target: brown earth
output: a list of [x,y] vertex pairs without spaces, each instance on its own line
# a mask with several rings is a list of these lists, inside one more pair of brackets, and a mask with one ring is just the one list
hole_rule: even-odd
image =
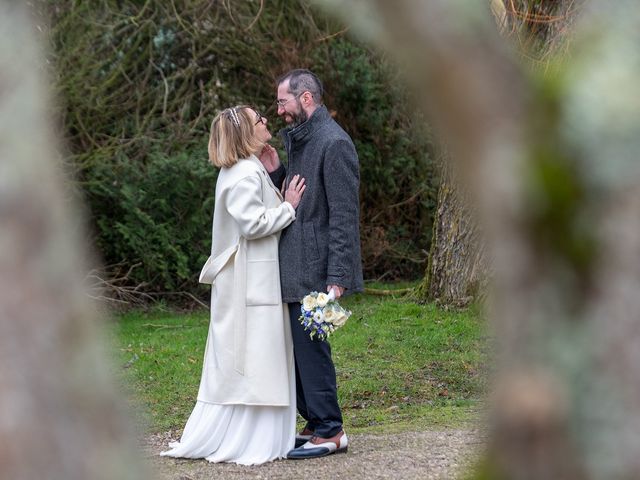
[[303,461],[281,460],[258,466],[247,467],[234,464],[213,464],[203,460],[191,460],[160,457],[158,453],[167,448],[167,444],[180,436],[176,431],[149,436],[145,441],[144,449],[151,468],[154,473],[151,477],[160,480],[209,480],[222,479],[227,480],[250,479],[312,479],[316,480],[359,479],[450,479],[463,474],[478,457],[482,447],[482,436],[477,428],[465,429],[449,429],[438,431],[404,432],[393,434],[351,434],[348,454],[338,454],[323,458]]

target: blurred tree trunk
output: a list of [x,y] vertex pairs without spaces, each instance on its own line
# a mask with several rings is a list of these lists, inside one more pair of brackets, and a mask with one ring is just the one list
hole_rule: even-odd
[[129,438],[130,432],[110,378],[109,363],[100,348],[95,306],[89,304],[81,283],[86,255],[79,241],[77,216],[69,210],[69,195],[64,189],[49,117],[45,60],[39,53],[34,40],[35,27],[30,20],[24,2],[0,2],[0,386],[0,468],[2,478],[14,480],[54,479],[58,480],[123,479],[142,478],[141,469],[134,457],[136,450]]
[[531,66],[497,34],[486,4],[448,0],[376,2],[323,0],[352,23],[354,30],[380,45],[397,58],[447,145],[477,208],[492,262],[493,286],[489,304],[498,348],[495,384],[491,406],[488,449],[477,479],[633,479],[640,470],[640,207],[640,109],[638,105],[640,78],[640,4],[631,0],[585,2],[580,20],[576,22],[570,54],[561,59],[550,57],[546,76],[526,69]]
[[[441,305],[463,306],[483,295],[490,273],[485,253],[486,251],[475,213],[454,178],[450,162],[444,162],[442,179],[438,196],[438,206],[435,213],[432,242],[424,278],[414,294],[419,301],[435,301]],[[494,17],[503,36],[515,45],[524,57],[533,63],[536,68],[544,68],[550,56],[567,44],[563,41],[575,16],[578,1],[574,0],[491,0],[490,4]]]

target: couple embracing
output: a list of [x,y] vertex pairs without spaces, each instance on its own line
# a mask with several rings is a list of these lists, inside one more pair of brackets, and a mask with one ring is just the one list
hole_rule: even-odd
[[[359,164],[353,141],[332,118],[322,101],[323,85],[311,71],[298,69],[287,73],[277,81],[277,112],[289,126],[281,131],[288,159],[287,167],[281,164],[277,152],[267,143],[271,138],[266,118],[248,105],[225,109],[213,120],[208,149],[211,162],[221,168],[216,185],[212,254],[201,272],[200,282],[212,284],[211,316],[198,399],[179,440],[161,455],[252,465],[280,458],[300,459],[320,457],[347,450],[348,443],[337,398],[336,374],[328,342],[311,337],[299,321],[301,299],[311,291],[333,291],[336,297],[363,290],[359,234]],[[296,408],[307,424],[296,434]]]

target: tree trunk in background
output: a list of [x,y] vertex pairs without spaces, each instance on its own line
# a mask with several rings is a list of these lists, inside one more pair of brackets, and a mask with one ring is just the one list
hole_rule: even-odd
[[[442,180],[438,196],[438,204],[434,217],[434,228],[425,277],[414,294],[419,301],[435,301],[441,305],[458,307],[466,305],[478,297],[482,297],[489,282],[490,269],[487,264],[486,249],[480,233],[476,215],[460,189],[460,183],[454,180],[450,161],[444,161]],[[490,0],[490,6],[494,17],[503,36],[518,47],[519,51],[538,68],[544,68],[548,62],[549,56],[568,44],[564,40],[575,15],[577,1],[573,0],[558,1],[554,0]]]
[[88,302],[81,283],[86,255],[79,240],[77,217],[69,211],[69,195],[64,190],[60,164],[55,163],[57,147],[48,120],[49,112],[45,60],[38,52],[34,39],[35,26],[30,22],[24,1],[0,2],[0,470],[2,478],[14,480],[77,480],[142,478],[141,469],[135,458],[136,449],[128,439],[131,433],[110,377],[109,363],[101,350],[95,306]]
[[441,182],[439,188],[437,208],[435,214],[432,240],[426,273],[421,285],[416,290],[415,295],[419,301],[435,301],[440,305],[460,307],[466,306],[485,290],[488,274],[475,213],[471,209],[465,195],[460,191],[459,184],[454,181],[451,161],[441,162]]
[[640,78],[640,5],[634,0],[584,2],[584,16],[577,22],[569,56],[549,60],[548,76],[528,72],[492,26],[488,5],[475,1],[432,0],[428,2],[375,0],[324,0],[324,4],[352,23],[354,31],[379,44],[399,61],[448,147],[477,207],[492,264],[491,324],[497,340],[495,388],[492,395],[488,449],[476,479],[634,479],[640,470],[640,217],[640,109],[638,105]]

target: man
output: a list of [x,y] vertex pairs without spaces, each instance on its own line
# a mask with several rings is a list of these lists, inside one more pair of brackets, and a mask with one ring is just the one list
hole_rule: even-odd
[[318,78],[308,70],[296,69],[282,76],[277,83],[277,97],[278,115],[283,117],[288,126],[280,132],[288,157],[287,170],[280,163],[275,149],[267,146],[261,157],[276,186],[286,185],[295,174],[305,179],[307,187],[296,213],[296,220],[282,232],[279,246],[282,293],[283,301],[288,303],[294,347],[296,378],[297,409],[307,423],[304,429],[296,438],[296,447],[288,453],[288,458],[297,459],[319,457],[347,450],[348,440],[343,428],[342,416],[337,399],[336,374],[328,342],[310,338],[298,320],[300,313],[300,300],[311,291],[334,291],[336,299],[347,293],[362,291],[363,284],[359,232],[359,167],[357,154],[351,138],[332,118],[322,102],[323,88]]

